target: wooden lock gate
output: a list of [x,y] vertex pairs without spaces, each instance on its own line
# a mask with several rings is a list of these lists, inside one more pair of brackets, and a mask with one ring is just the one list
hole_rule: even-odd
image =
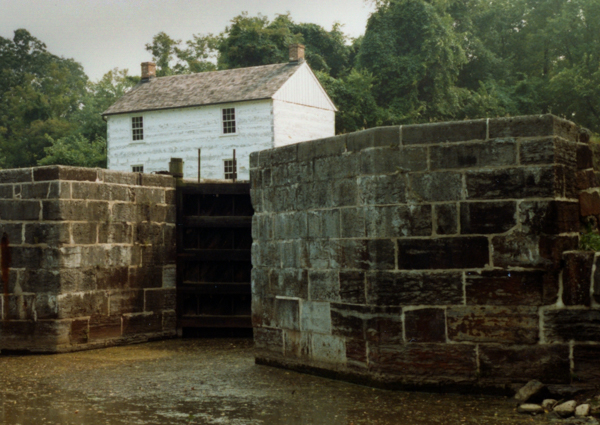
[[211,330],[218,335],[226,335],[228,329],[245,329],[251,333],[251,247],[252,243],[251,224],[253,213],[250,197],[250,183],[203,183],[191,184],[187,183],[177,188],[177,324],[179,334],[203,334]]

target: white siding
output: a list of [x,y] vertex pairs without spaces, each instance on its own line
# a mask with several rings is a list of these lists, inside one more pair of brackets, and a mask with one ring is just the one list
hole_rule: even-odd
[[335,112],[331,110],[327,110],[281,101],[273,100],[274,132],[275,136],[274,143],[275,147],[322,138],[333,136],[335,135]]
[[335,111],[335,107],[316,77],[306,62],[294,74],[274,95],[273,99],[322,109],[326,110]]
[[[249,180],[249,156],[251,152],[271,148],[273,144],[273,121],[271,100],[248,102],[159,111],[107,116],[109,147],[108,151],[109,169],[131,171],[131,165],[144,164],[144,173],[168,169],[168,163],[171,157],[184,158],[184,178],[197,179],[197,160],[198,148],[202,148],[202,178],[215,179],[222,179],[224,175],[223,159],[230,159],[235,147],[238,166],[238,180]],[[225,107],[236,107],[237,135],[222,135],[221,110]],[[132,116],[144,116],[144,142],[132,142],[131,121]]]

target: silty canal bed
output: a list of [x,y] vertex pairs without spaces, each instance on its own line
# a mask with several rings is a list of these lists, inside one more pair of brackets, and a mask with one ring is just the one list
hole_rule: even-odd
[[532,417],[516,414],[514,403],[503,397],[397,392],[371,388],[254,364],[251,339],[179,339],[130,346],[54,355],[0,356],[0,423],[9,425],[78,424],[298,424],[515,424],[548,423],[544,416]]

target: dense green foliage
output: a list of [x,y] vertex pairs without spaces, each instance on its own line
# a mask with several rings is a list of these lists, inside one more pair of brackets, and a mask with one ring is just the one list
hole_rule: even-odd
[[[338,108],[335,127],[338,133],[355,131],[373,126],[553,112],[600,133],[600,1],[589,0],[370,0],[377,6],[368,21],[364,35],[356,39],[347,38],[340,23],[327,30],[313,23],[295,23],[289,14],[278,15],[273,20],[244,13],[232,19],[231,24],[220,34],[198,34],[183,43],[160,31],[145,47],[157,64],[157,75],[162,76],[280,63],[288,61],[288,45],[299,42],[306,45],[306,59]],[[140,80],[120,70],[109,71],[99,82],[90,82],[78,62],[52,55],[43,43],[21,28],[11,40],[0,37],[0,168],[56,163],[101,166],[105,160],[106,124],[99,114]]]

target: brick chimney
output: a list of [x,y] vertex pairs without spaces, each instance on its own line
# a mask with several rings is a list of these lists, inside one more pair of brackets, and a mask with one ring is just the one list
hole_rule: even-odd
[[305,47],[304,45],[300,44],[291,44],[289,47],[289,61],[292,62],[300,62],[304,61]]
[[141,64],[141,77],[142,81],[148,81],[152,78],[156,78],[156,64],[152,62],[144,62],[142,63]]

